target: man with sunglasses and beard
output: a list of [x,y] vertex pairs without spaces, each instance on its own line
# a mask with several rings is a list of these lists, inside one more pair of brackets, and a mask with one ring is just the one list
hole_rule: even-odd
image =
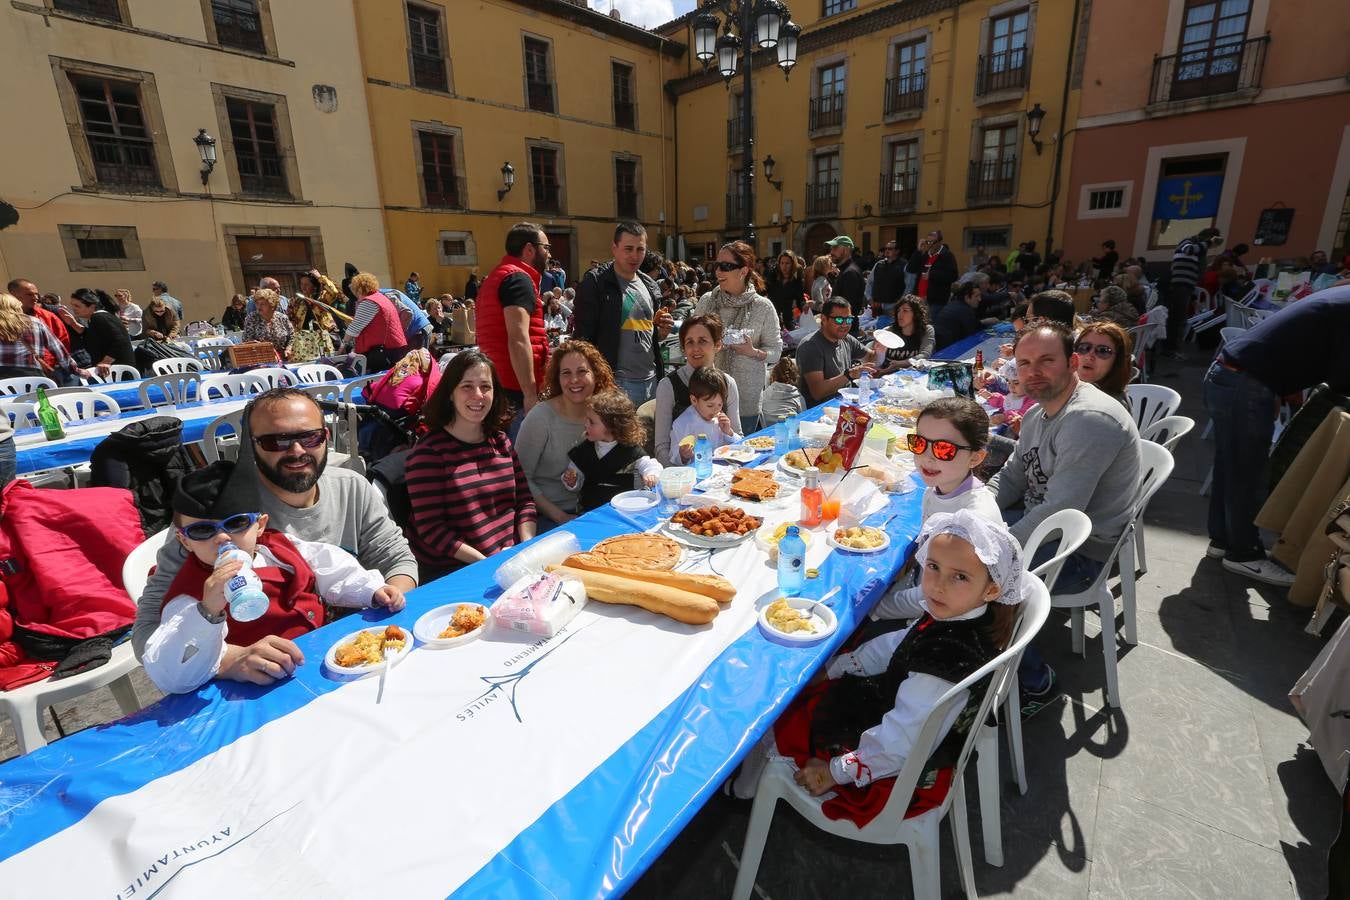
[[[1096,578],[1129,520],[1140,471],[1139,435],[1131,414],[1117,401],[1078,377],[1072,332],[1061,323],[1044,318],[1031,320],[1014,343],[1014,357],[1024,393],[1039,403],[1024,416],[1016,446],[1004,467],[988,482],[1012,534],[1025,545],[1035,527],[1055,511],[1072,508],[1085,512],[1092,521],[1092,533],[1080,549],[1068,556],[1052,589],[1058,594],[1073,594],[1087,589]],[[1030,645],[1019,668],[1024,719],[1043,708],[1059,692],[1054,672]],[[1043,546],[1028,568],[1039,565],[1053,556],[1055,545]]]
[[[417,562],[402,532],[393,521],[381,495],[362,475],[344,468],[327,468],[327,432],[321,412],[312,397],[292,388],[277,388],[258,395],[245,409],[241,428],[239,460],[221,494],[220,504],[268,515],[270,527],[300,541],[334,544],[356,557],[363,568],[377,570],[384,575],[383,605],[401,607],[404,593],[417,585]],[[219,667],[219,678],[266,685],[288,676],[304,659],[293,643],[272,634],[244,647],[228,647]],[[138,604],[131,642],[138,659],[145,655],[147,643],[160,623],[166,592],[189,556],[176,534],[168,534]]]
[[808,407],[822,403],[836,396],[841,388],[851,385],[864,370],[875,375],[875,367],[863,361],[869,356],[868,348],[849,333],[855,321],[849,301],[840,297],[832,297],[823,303],[820,328],[797,348],[796,359],[799,370],[799,389]]

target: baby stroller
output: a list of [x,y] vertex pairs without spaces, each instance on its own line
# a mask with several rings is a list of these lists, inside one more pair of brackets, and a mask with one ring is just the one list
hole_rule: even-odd
[[358,430],[358,445],[362,456],[371,464],[401,449],[411,448],[419,433],[422,409],[440,381],[440,366],[426,349],[416,349],[411,351],[382,376],[364,389],[365,405],[357,405],[360,422]]

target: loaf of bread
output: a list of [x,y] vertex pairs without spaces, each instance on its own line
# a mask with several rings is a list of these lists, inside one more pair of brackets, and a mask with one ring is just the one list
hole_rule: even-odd
[[607,603],[636,606],[688,624],[702,625],[711,622],[717,615],[719,608],[717,602],[711,598],[674,587],[621,575],[562,565],[550,565],[547,570],[582,581],[589,599]]
[[652,570],[611,564],[589,553],[575,553],[565,559],[563,565],[570,567],[605,573],[680,589],[711,598],[720,603],[729,603],[735,597],[737,590],[734,584],[727,579],[717,575],[700,575],[660,570]]

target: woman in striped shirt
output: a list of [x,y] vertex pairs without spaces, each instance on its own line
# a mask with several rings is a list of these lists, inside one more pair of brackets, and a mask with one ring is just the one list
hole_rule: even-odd
[[440,383],[426,404],[424,415],[432,430],[410,452],[405,470],[412,511],[412,547],[418,560],[421,584],[536,536],[536,510],[523,469],[505,429],[512,413],[499,386],[492,362],[477,350],[457,354],[444,371]]

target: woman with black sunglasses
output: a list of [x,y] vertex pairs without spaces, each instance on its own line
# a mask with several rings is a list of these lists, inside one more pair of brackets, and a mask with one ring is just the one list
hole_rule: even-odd
[[1077,373],[1080,380],[1094,385],[1129,408],[1129,403],[1124,390],[1132,379],[1131,339],[1128,333],[1114,322],[1097,322],[1087,325],[1079,334],[1074,348],[1078,359]]
[[714,268],[718,286],[700,298],[694,309],[696,315],[716,314],[734,340],[728,340],[716,356],[717,367],[735,380],[739,394],[740,430],[744,435],[759,430],[760,400],[766,385],[768,369],[776,364],[782,353],[782,338],[778,313],[771,301],[761,294],[765,288],[764,280],[756,269],[757,259],[753,250],[746,242],[736,241],[724,245],[719,251]]

